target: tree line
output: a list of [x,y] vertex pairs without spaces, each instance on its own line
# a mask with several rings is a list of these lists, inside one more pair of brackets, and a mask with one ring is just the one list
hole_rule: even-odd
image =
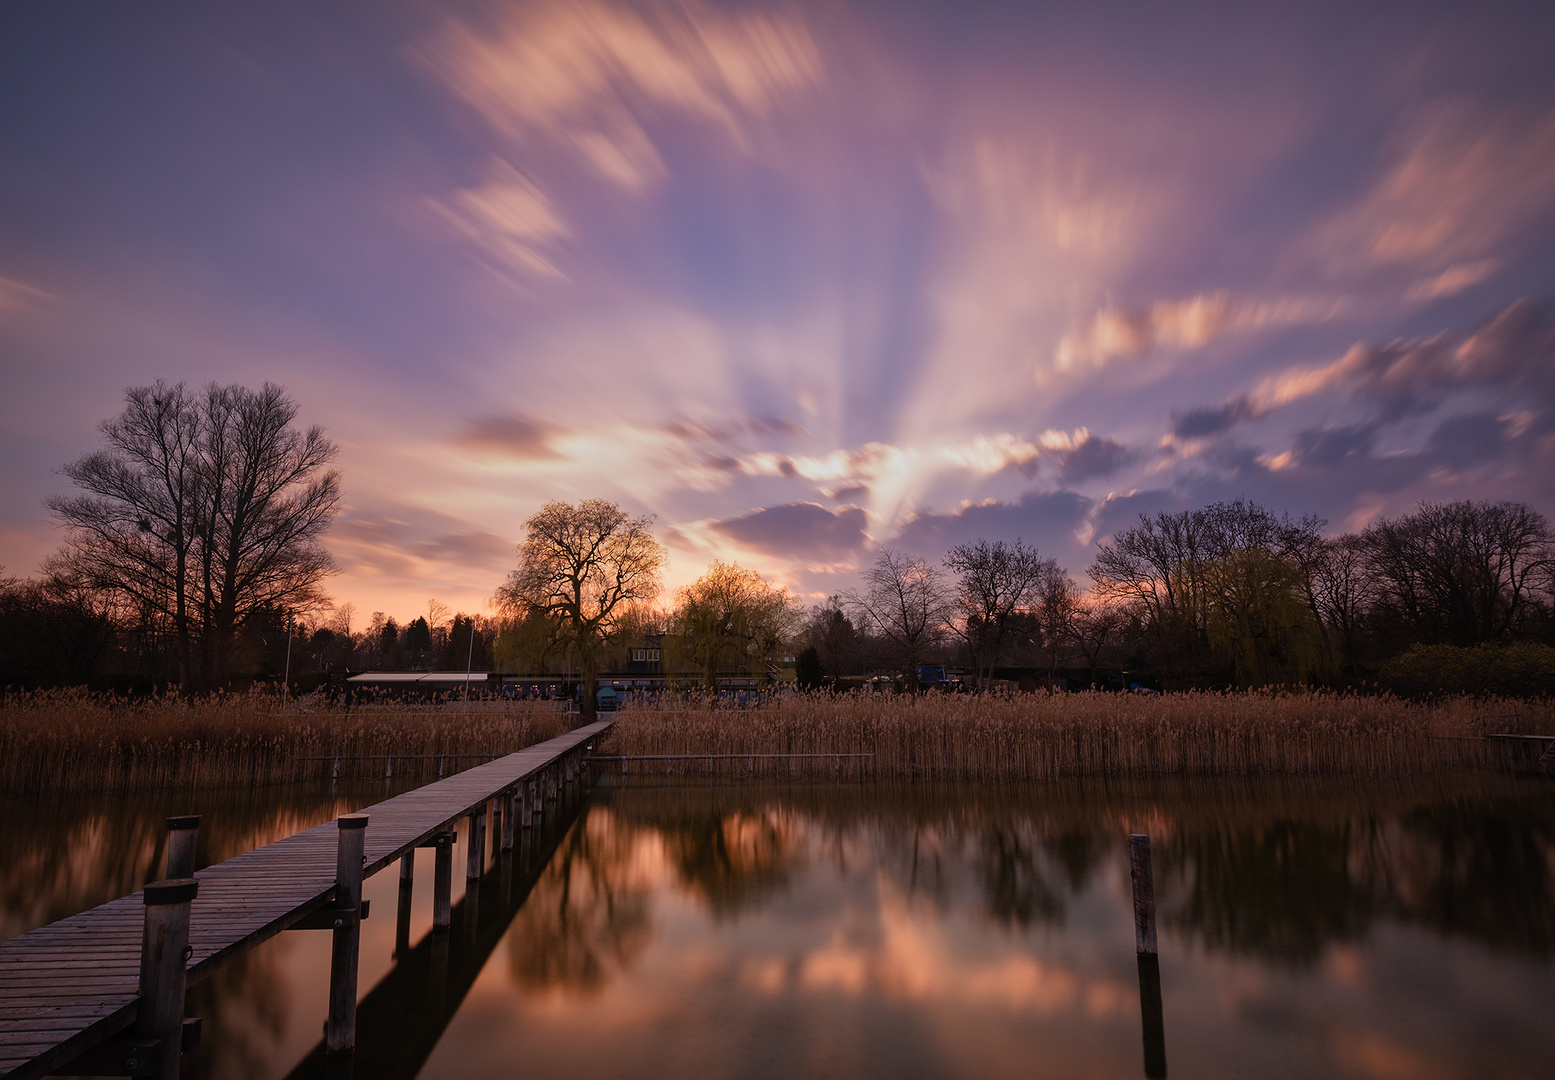
[[1166,687],[1296,685],[1356,685],[1411,647],[1555,642],[1555,538],[1545,517],[1524,504],[1512,502],[1424,502],[1407,514],[1376,519],[1360,531],[1325,537],[1322,519],[1281,514],[1246,499],[1147,515],[1099,545],[1084,587],[1024,543],[980,540],[953,548],[940,565],[907,553],[884,549],[864,576],[864,589],[840,595],[810,613],[804,641],[825,676],[835,679],[863,664],[895,666],[908,676],[925,660],[961,660],[985,688],[996,665],[1072,673],[1093,685],[1101,668],[1147,673]]
[[1164,687],[1356,683],[1411,646],[1467,646],[1555,640],[1555,538],[1544,515],[1516,502],[1421,503],[1414,511],[1332,537],[1318,517],[1293,518],[1245,499],[1144,516],[1099,545],[1083,586],[1024,540],[981,539],[952,548],[941,561],[885,547],[861,574],[861,584],[805,611],[785,589],[750,569],[718,560],[660,607],[666,551],[653,535],[653,522],[603,499],[548,503],[527,520],[515,568],[494,594],[495,617],[450,612],[438,602],[404,624],[379,612],[359,628],[352,605],[332,606],[322,587],[334,567],[321,541],[342,499],[334,445],[318,427],[296,428],[297,405],[278,387],[208,386],[199,391],[160,382],[127,391],[125,410],[99,427],[104,446],[65,467],[78,492],[48,500],[65,542],[33,581],[0,576],[0,685],[81,684],[104,672],[196,690],[227,684],[237,674],[383,667],[438,670],[472,667],[575,674],[587,685],[586,708],[602,669],[621,663],[631,645],[654,639],[666,670],[695,673],[710,688],[728,670],[776,678],[778,658],[796,654],[803,684],[836,683],[871,671],[896,676],[912,689],[924,664],[964,664],[975,686],[989,688],[1000,668],[1061,673],[1094,685],[1103,670],[1149,671]]

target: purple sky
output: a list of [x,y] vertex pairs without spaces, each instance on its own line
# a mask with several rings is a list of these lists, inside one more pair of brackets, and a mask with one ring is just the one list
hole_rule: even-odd
[[847,586],[878,543],[933,555],[962,539],[1025,537],[1081,574],[1095,542],[1144,512],[1243,495],[1348,529],[1426,499],[1509,497],[1555,512],[1555,10],[1542,5],[1120,5],[828,3],[360,3],[310,4],[11,4],[0,15],[0,564],[26,574],[58,541],[40,500],[67,487],[59,467],[97,445],[96,424],[120,409],[124,388],[164,379],[283,384],[340,445],[348,507],[331,533],[336,599],[410,619],[432,598],[478,610],[511,566],[524,519],[546,500],[601,496],[656,516],[676,586],[723,556],[775,576],[808,600]]

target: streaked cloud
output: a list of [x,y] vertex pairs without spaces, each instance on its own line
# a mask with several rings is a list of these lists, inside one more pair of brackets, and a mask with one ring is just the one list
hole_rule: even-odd
[[1555,112],[1530,110],[1521,106],[1498,108],[1465,100],[1443,100],[1419,109],[1401,124],[1388,149],[1392,160],[1378,181],[1355,202],[1337,214],[1314,235],[1313,254],[1340,272],[1354,272],[1367,265],[1395,265],[1428,273],[1408,290],[1417,299],[1448,295],[1488,277],[1498,265],[1498,252],[1523,242],[1527,225],[1545,219],[1555,203]]
[[764,116],[788,98],[825,81],[821,52],[805,23],[794,12],[724,11],[694,2],[636,6],[593,0],[571,0],[510,8],[490,25],[452,19],[418,51],[419,58],[498,133],[518,144],[542,136],[566,146],[599,177],[637,193],[667,178],[669,170],[646,124],[646,117],[680,115],[715,124],[738,145],[745,145],[748,118]]
[[0,324],[21,314],[36,311],[43,305],[56,299],[51,294],[16,280],[0,277]]
[[[55,542],[39,507],[130,386],[160,378],[285,384],[339,443],[350,508],[329,543],[345,569],[332,586],[364,611],[443,598],[479,605],[512,562],[508,545],[544,501],[600,496],[654,517],[672,551],[671,590],[730,553],[806,594],[847,588],[877,542],[934,551],[961,540],[1022,534],[1080,571],[1096,538],[1139,512],[1240,495],[1347,523],[1452,494],[1522,498],[1555,512],[1555,325],[1547,264],[1555,233],[1555,83],[1539,45],[1555,28],[1543,9],[1399,10],[1383,21],[1336,9],[1292,9],[1275,35],[1261,12],[1230,20],[1186,7],[1142,34],[1136,13],[1089,7],[1055,23],[1004,12],[767,0],[543,0],[434,6],[385,4],[309,8],[296,25],[352,49],[304,48],[215,9],[200,24],[132,19],[112,56],[71,50],[63,15],[39,8],[47,34],[0,41],[0,62],[19,73],[0,197],[0,354],[10,360],[0,445],[0,562],[25,573]],[[243,63],[208,65],[211,41]]]
[[1222,291],[1176,301],[1160,301],[1145,307],[1108,306],[1098,311],[1086,325],[1063,336],[1055,350],[1052,365],[1057,372],[1088,368],[1100,368],[1117,359],[1137,359],[1157,350],[1198,350],[1228,334],[1251,333],[1262,329],[1325,321],[1343,311],[1343,301],[1288,298],[1274,301],[1239,301]]
[[486,180],[477,187],[457,191],[445,199],[428,199],[429,206],[459,234],[474,242],[507,271],[525,271],[552,277],[564,276],[554,261],[553,248],[573,233],[549,198],[534,184],[506,162],[495,158],[488,167]]

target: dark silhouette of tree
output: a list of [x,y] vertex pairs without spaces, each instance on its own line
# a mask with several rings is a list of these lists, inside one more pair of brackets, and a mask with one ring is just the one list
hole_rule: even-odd
[[175,638],[180,685],[215,685],[227,676],[236,631],[250,615],[265,609],[302,611],[322,604],[321,583],[335,568],[320,542],[340,504],[339,473],[327,467],[337,450],[317,426],[302,432],[291,426],[299,408],[280,387],[267,383],[259,390],[209,384],[201,395],[160,382],[128,390],[124,412],[100,427],[107,446],[68,465],[64,471],[84,493],[51,498],[47,504],[67,531],[65,547],[54,566],[93,591],[112,595],[131,608],[168,618]]
[[840,595],[833,595],[822,605],[813,605],[801,634],[802,639],[815,650],[822,674],[835,680],[845,677],[859,670],[864,643],[858,631],[844,609]]
[[907,678],[909,687],[916,690],[918,666],[944,633],[950,614],[945,585],[938,568],[923,558],[883,547],[872,567],[864,573],[865,590],[843,593],[843,600],[864,622],[888,641]]
[[1543,515],[1522,503],[1461,502],[1421,504],[1415,512],[1396,519],[1383,518],[1372,523],[1361,535],[1365,568],[1373,577],[1379,616],[1395,625],[1406,639],[1431,644],[1470,645],[1511,636],[1536,608],[1537,592],[1546,586],[1555,560],[1549,523]]
[[974,543],[954,546],[944,558],[945,565],[958,575],[954,597],[955,620],[951,626],[967,645],[979,688],[987,689],[1016,612],[1038,601],[1044,584],[1061,575],[1055,559],[1042,559],[1036,546],[1026,547],[1018,537],[1012,545],[980,538]]

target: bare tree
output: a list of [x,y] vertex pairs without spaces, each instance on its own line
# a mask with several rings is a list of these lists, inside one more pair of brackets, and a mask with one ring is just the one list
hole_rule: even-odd
[[954,546],[944,559],[945,565],[958,574],[954,597],[955,617],[951,627],[967,644],[979,687],[987,690],[1006,638],[1011,617],[1020,609],[1037,601],[1044,583],[1060,573],[1055,559],[1042,559],[1036,546],[1026,547],[1018,537],[1012,546],[1001,540],[992,543],[980,538],[976,543]]
[[337,450],[317,426],[303,432],[291,427],[299,407],[277,386],[267,383],[259,390],[210,384],[202,395],[162,382],[128,390],[126,410],[100,428],[108,446],[67,466],[65,472],[86,494],[51,498],[47,504],[68,531],[61,563],[87,587],[120,595],[136,609],[167,614],[174,629],[181,685],[213,684],[225,678],[235,629],[251,616],[263,610],[308,610],[322,603],[321,583],[335,569],[321,541],[340,505],[339,473],[327,467]]
[[1083,593],[1067,574],[1055,573],[1042,583],[1037,612],[1043,634],[1047,641],[1053,665],[1056,669],[1060,646],[1068,645],[1077,649],[1089,671],[1089,685],[1095,689],[1100,658],[1109,645],[1115,643],[1129,620],[1128,606],[1102,595]]
[[765,662],[791,631],[794,611],[786,589],[772,584],[756,571],[715,560],[701,578],[679,590],[672,625],[679,644],[688,659],[703,671],[706,689],[715,690],[719,668],[732,661],[748,665]]
[[944,583],[938,568],[923,558],[884,547],[880,552],[874,565],[864,573],[865,591],[849,590],[842,599],[859,616],[859,620],[872,627],[891,644],[905,670],[910,687],[916,690],[918,668],[927,652],[941,637],[948,621],[949,610]]
[[1375,599],[1376,591],[1373,577],[1366,563],[1367,545],[1360,535],[1345,534],[1324,541],[1316,559],[1312,562],[1309,580],[1315,607],[1335,654],[1354,672],[1359,670],[1359,642],[1361,627]]
[[1444,504],[1423,502],[1416,511],[1397,519],[1378,519],[1362,533],[1367,568],[1376,580],[1378,605],[1416,641],[1465,645],[1494,640],[1512,633],[1534,606],[1538,589],[1550,571],[1554,538],[1546,517],[1522,503],[1462,502]]
[[595,715],[599,649],[617,634],[623,619],[638,603],[650,603],[660,594],[660,576],[666,560],[665,549],[651,536],[652,517],[630,518],[617,504],[592,498],[573,505],[553,500],[526,521],[526,538],[519,547],[519,565],[497,592],[497,604],[504,615],[521,618],[535,610],[555,617],[579,659],[584,683],[583,716],[589,722]]

